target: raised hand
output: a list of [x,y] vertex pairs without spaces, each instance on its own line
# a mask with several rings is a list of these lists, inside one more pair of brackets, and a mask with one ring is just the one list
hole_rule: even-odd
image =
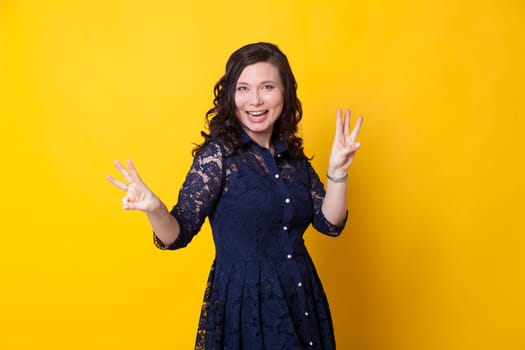
[[337,110],[335,135],[329,160],[328,174],[334,177],[342,177],[346,176],[348,169],[351,164],[360,145],[360,143],[355,141],[361,127],[363,121],[363,117],[359,117],[351,133],[349,133],[350,119],[350,110],[347,109],[345,113],[344,122],[343,120],[341,108]]
[[118,161],[115,161],[114,164],[126,180],[127,184],[124,183],[106,174],[106,179],[116,187],[127,193],[122,199],[122,207],[126,210],[139,210],[147,213],[152,212],[162,206],[162,202],[160,200],[145,184],[140,177],[131,160],[126,161],[129,171]]

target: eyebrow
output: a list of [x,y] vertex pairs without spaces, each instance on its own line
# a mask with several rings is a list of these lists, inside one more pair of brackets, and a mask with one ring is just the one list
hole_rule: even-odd
[[[268,80],[266,81],[260,82],[259,84],[261,85],[270,83],[275,84],[276,84],[276,82],[272,80]],[[250,85],[250,84],[246,82],[238,81],[237,84],[238,85],[242,84],[245,85]]]

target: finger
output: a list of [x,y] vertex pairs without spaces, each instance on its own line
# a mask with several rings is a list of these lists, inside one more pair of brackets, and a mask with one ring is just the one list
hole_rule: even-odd
[[134,180],[122,164],[117,160],[115,160],[114,163],[117,168],[127,181],[127,182],[131,182]]
[[361,145],[358,141],[357,143],[353,143],[350,145],[344,148],[344,149],[342,152],[343,156],[346,157],[351,156],[357,152],[361,146]]
[[358,135],[363,121],[363,118],[361,117],[359,117],[350,136],[350,140],[353,144]]
[[357,144],[353,144],[350,146],[346,147],[342,154],[342,159],[344,159],[340,162],[343,164],[345,168],[349,167],[353,161],[356,154],[360,147],[360,143],[355,143]]
[[130,201],[128,196],[126,196],[122,198],[122,208],[126,210],[128,210],[132,209],[133,205],[131,201]]
[[349,135],[350,116],[351,113],[349,109],[346,109],[345,113],[344,126],[344,134],[345,136]]
[[134,181],[137,181],[143,183],[143,182],[136,169],[132,161],[131,160],[127,160],[127,164],[129,169],[130,174]]
[[343,136],[342,114],[342,113],[341,109],[337,109],[336,116],[336,122],[335,139],[338,140]]
[[126,196],[122,198],[122,209],[127,210],[144,210],[144,208],[138,203],[132,200],[131,199],[129,196]]
[[109,175],[106,175],[106,179],[115,186],[120,189],[124,191],[127,191],[127,185],[126,185],[119,181]]

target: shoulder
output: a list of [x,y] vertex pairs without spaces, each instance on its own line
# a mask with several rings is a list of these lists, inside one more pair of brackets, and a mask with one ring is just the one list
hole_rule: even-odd
[[219,159],[223,158],[226,152],[224,143],[221,139],[217,138],[211,138],[203,144],[195,155],[195,158],[206,158],[210,157],[215,158],[219,158]]
[[312,178],[318,178],[318,175],[316,170],[311,161],[312,161],[312,158],[309,158],[305,156],[303,156],[300,160],[307,172],[309,177]]

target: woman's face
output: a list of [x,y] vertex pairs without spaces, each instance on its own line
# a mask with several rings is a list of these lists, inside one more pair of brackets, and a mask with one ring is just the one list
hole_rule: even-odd
[[269,146],[274,124],[281,114],[284,102],[283,95],[283,87],[278,70],[274,65],[268,62],[259,62],[245,67],[241,73],[236,84],[235,101],[236,111],[236,115],[243,128],[254,141],[265,147]]

